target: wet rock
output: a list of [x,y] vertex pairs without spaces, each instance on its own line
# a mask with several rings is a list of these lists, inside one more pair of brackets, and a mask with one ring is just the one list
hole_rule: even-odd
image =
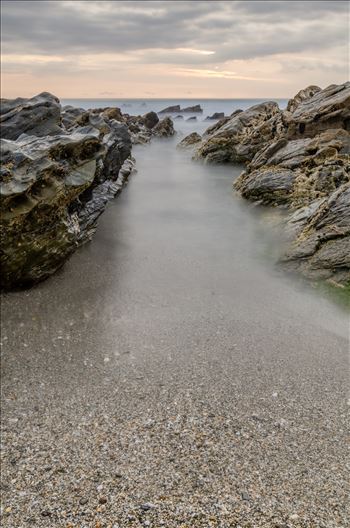
[[196,132],[193,132],[181,140],[177,146],[177,148],[191,148],[202,140],[201,136]]
[[193,117],[189,117],[188,119],[185,120],[188,121],[197,121],[197,117],[195,116],[191,116]]
[[44,92],[30,99],[20,98],[10,100],[6,99],[2,99],[0,113],[1,133],[1,137],[5,139],[15,140],[23,133],[41,136],[52,135],[58,133],[62,133],[61,124],[61,106],[58,98],[48,92]]
[[175,120],[182,120],[185,118],[181,115],[177,115],[174,119]]

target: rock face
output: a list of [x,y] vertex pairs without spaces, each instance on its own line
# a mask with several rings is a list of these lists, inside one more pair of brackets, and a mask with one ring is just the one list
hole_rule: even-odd
[[200,142],[202,138],[201,137],[197,132],[193,132],[181,140],[179,144],[178,143],[177,148],[193,148],[196,144]]
[[19,98],[12,100],[1,99],[1,111],[0,120],[2,137],[8,139],[15,140],[23,133],[39,136],[51,135],[60,132],[61,114],[60,116],[61,108],[58,98],[48,93],[44,92],[30,99]]
[[299,92],[288,104],[286,110],[280,110],[276,104],[268,102],[234,114],[221,120],[206,131],[200,143],[196,145],[195,158],[202,158],[208,162],[247,162],[247,167],[233,185],[244,198],[266,205],[282,206],[292,211],[286,226],[289,240],[287,249],[281,260],[288,269],[296,270],[313,279],[324,278],[343,283],[350,280],[350,244],[349,240],[350,204],[350,166],[349,162],[350,146],[350,82],[339,86],[331,85],[323,90],[316,86],[311,86]]
[[260,149],[235,184],[236,189],[246,198],[266,204],[288,206],[292,212],[286,226],[289,237],[288,247],[280,260],[287,269],[297,271],[312,279],[330,279],[338,284],[350,281],[350,164],[349,160],[350,148],[349,122],[350,108],[350,83],[338,86],[333,85],[323,90],[313,86],[299,92],[288,104],[287,110],[281,113],[282,126],[276,134],[274,139]]
[[195,154],[195,158],[199,159],[201,158],[208,162],[243,162],[250,161],[261,147],[271,141],[279,125],[278,120],[280,116],[280,110],[276,102],[268,102],[253,106],[247,110],[235,112],[233,115],[220,121],[210,128],[205,135]]
[[2,289],[10,289],[30,285],[43,279],[55,272],[78,246],[90,239],[96,228],[98,218],[111,198],[120,191],[133,166],[131,159],[131,141],[127,126],[107,117],[105,113],[90,113],[80,109],[67,108],[62,112],[57,98],[47,93],[29,100],[20,99],[5,102],[2,118],[5,124],[1,146],[2,161],[1,174],[1,224],[2,232],[1,249]]
[[350,184],[346,183],[322,201],[316,203],[314,208],[308,208],[303,217],[298,219],[294,213],[288,223],[293,224],[294,238],[282,259],[288,269],[300,271],[309,278],[316,278],[331,279],[338,283],[346,283],[350,278]]

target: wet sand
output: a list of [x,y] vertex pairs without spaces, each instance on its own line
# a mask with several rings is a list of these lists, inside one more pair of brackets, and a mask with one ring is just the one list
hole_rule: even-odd
[[175,139],[135,149],[138,172],[102,217],[94,241],[77,252],[57,275],[32,289],[2,296],[2,470],[3,526],[10,527],[223,527],[348,527],[349,472],[346,468],[349,364],[348,316],[341,309],[275,270],[268,255],[276,248],[259,215],[231,193],[232,178],[240,168],[205,166],[191,162],[188,155],[175,150]]

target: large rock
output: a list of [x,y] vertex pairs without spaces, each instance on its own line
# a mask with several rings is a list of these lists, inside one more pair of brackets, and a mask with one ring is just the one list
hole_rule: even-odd
[[301,272],[308,277],[315,279],[331,279],[340,283],[350,282],[350,183],[346,183],[334,192],[326,199],[316,202],[314,207],[310,207],[304,216],[297,218],[297,212],[290,218],[289,223],[298,225],[294,230],[295,236],[284,256],[281,260],[288,269]]
[[289,269],[295,269],[312,278],[331,278],[339,282],[350,280],[349,243],[350,196],[349,198],[350,166],[349,158],[350,150],[349,119],[350,103],[350,83],[337,86],[333,85],[323,90],[313,86],[301,91],[288,104],[287,109],[279,118],[279,125],[272,139],[263,145],[234,184],[235,188],[246,198],[264,204],[289,206],[293,212],[287,226],[286,232],[294,239],[285,255],[281,260]]
[[321,132],[331,128],[342,128],[346,130],[350,130],[350,81],[341,85],[332,85],[323,90],[315,90],[314,96],[308,97],[304,97],[298,104],[294,104],[296,99],[300,93],[289,103],[283,117],[284,123],[286,130],[286,138],[312,137]]
[[61,106],[58,98],[47,92],[44,92],[30,99],[18,98],[13,100],[1,99],[0,121],[1,127],[1,137],[6,139],[15,140],[23,133],[39,136],[51,135],[62,132],[61,125]]
[[332,129],[318,135],[314,138],[301,139],[289,141],[285,139],[278,140],[261,151],[254,157],[247,170],[243,172],[234,184],[236,189],[240,191],[243,197],[267,204],[279,205],[284,202],[292,206],[303,206],[316,199],[327,196],[344,183],[349,182],[349,169],[350,135],[346,130]]
[[195,154],[195,158],[199,159],[203,159],[207,162],[244,162],[252,160],[257,151],[273,139],[280,124],[281,112],[276,102],[268,102],[256,105],[244,111],[235,112],[229,119],[225,118],[206,131],[203,137],[203,141],[199,146]]
[[[22,134],[16,139],[1,139],[2,164],[1,171],[1,267],[2,271],[1,288],[8,289],[30,285],[49,276],[62,266],[70,254],[81,244],[90,239],[96,228],[98,216],[103,212],[109,199],[119,192],[132,166],[132,162],[124,163],[130,158],[131,142],[127,126],[112,120],[105,121],[100,115],[88,115],[89,126],[80,127],[76,121],[85,112],[67,112],[68,131],[58,128],[59,133],[53,134],[51,114],[49,112],[47,128],[52,135],[41,136],[46,126],[44,121],[37,130],[39,135]],[[22,109],[22,103],[20,99],[18,114]],[[73,117],[77,118],[68,120],[68,113]],[[97,126],[92,126],[90,121],[95,122]],[[17,107],[13,101],[13,111]],[[23,119],[18,126],[22,128]]]

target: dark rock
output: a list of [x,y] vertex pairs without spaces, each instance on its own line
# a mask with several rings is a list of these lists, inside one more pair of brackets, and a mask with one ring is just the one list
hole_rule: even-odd
[[175,120],[182,120],[185,118],[181,115],[177,115],[174,119]]
[[281,168],[266,168],[264,167],[248,174],[244,180],[241,180],[240,185],[236,184],[236,188],[239,189],[243,197],[257,201],[264,204],[270,204],[279,205],[288,202],[293,191],[293,188],[296,175],[292,170]]
[[149,112],[143,116],[143,121],[146,128],[151,129],[159,122],[159,120],[158,116],[155,112],[151,111],[153,112]]
[[242,500],[246,501],[250,501],[251,499],[251,498],[247,492],[243,491],[241,495],[242,496]]
[[103,496],[104,497],[100,497],[99,500],[99,504],[100,504],[102,505],[107,503],[107,498]]
[[[1,144],[2,159],[1,176],[1,218],[2,236],[1,247],[2,288],[8,289],[31,285],[47,277],[56,271],[79,245],[91,239],[97,225],[97,220],[109,200],[121,189],[126,176],[119,173],[125,160],[130,156],[131,142],[127,127],[112,120],[102,123],[100,116],[93,116],[98,127],[74,127],[68,132],[58,128],[60,133],[39,137],[35,135],[23,135],[15,140],[2,139]],[[52,132],[52,117],[50,113],[47,128],[42,122],[38,133],[48,129]],[[21,100],[19,114],[23,105]],[[23,120],[18,125],[22,126]]]
[[52,135],[58,133],[62,133],[61,124],[61,106],[58,98],[47,92],[44,92],[30,99],[19,98],[12,100],[2,99],[0,120],[1,126],[1,137],[5,139],[15,140],[23,133],[41,136]]
[[79,500],[79,504],[81,505],[84,505],[88,503],[88,498],[82,498]]
[[181,110],[181,112],[188,113],[203,113],[203,110],[199,104],[193,106],[187,107]]
[[185,120],[188,121],[197,121],[197,117],[195,116],[191,116],[193,117],[189,117],[188,119]]
[[223,119],[225,116],[224,112],[217,112],[210,116],[207,116],[205,120],[216,120]]
[[140,506],[140,508],[144,511],[148,511],[156,508],[156,505],[155,505],[151,503],[145,503]]
[[160,113],[158,114],[167,113],[177,113],[181,112],[181,110],[180,105],[173,105],[175,106],[170,106],[165,108],[157,113]]

